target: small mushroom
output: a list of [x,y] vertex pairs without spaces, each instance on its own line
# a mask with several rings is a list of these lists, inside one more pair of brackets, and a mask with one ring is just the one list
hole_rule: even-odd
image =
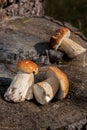
[[63,28],[65,27],[62,28],[57,30],[54,35],[50,38],[50,44],[51,48],[56,50],[59,49],[63,51],[71,58],[73,58],[78,55],[86,51],[87,50],[80,45],[73,41],[74,40],[69,39],[70,35],[70,30],[67,28]]
[[46,71],[46,75],[47,79],[41,82],[39,82],[33,85],[33,87],[34,95],[38,103],[39,102],[41,104],[46,104],[51,101],[58,91],[58,99],[62,99],[66,97],[68,93],[69,89],[69,82],[67,76],[59,69],[55,67],[51,66],[50,66],[46,68],[41,68],[41,71]]
[[17,68],[20,70],[14,78],[9,87],[7,90],[8,91],[4,94],[5,100],[15,102],[20,102],[25,100],[25,99],[29,100],[33,98],[32,86],[34,83],[34,75],[33,73],[37,74],[38,72],[38,68],[37,64],[36,64],[33,62],[29,60],[23,60],[19,62],[18,61]]

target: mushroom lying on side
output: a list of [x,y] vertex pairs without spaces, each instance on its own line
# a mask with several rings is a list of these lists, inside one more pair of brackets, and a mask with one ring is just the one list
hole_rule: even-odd
[[78,55],[86,51],[87,50],[80,45],[75,42],[69,38],[70,36],[70,30],[67,28],[63,28],[65,27],[62,28],[57,30],[54,35],[50,38],[50,44],[51,48],[56,50],[59,49],[66,53],[70,58],[73,58]]
[[[39,102],[41,104],[45,104],[52,100],[56,93],[58,92],[58,99],[62,99],[66,97],[68,93],[69,89],[69,82],[67,76],[59,69],[55,67],[51,66],[50,66],[46,68],[46,75],[47,79],[41,82],[39,82],[33,85],[33,87],[34,95],[38,103]],[[45,68],[42,68],[41,71],[45,71],[43,70]]]
[[20,61],[17,65],[17,68],[20,70],[16,76],[14,78],[12,82],[7,90],[8,91],[4,94],[5,100],[15,102],[20,102],[25,100],[25,99],[29,100],[33,98],[32,87],[32,86],[34,83],[34,77],[33,73],[37,74],[38,72],[38,66],[33,62],[29,60],[22,60],[24,61]]

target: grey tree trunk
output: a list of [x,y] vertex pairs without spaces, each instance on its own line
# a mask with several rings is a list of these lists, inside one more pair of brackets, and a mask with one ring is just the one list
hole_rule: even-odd
[[0,19],[3,19],[9,16],[9,17],[18,16],[32,16],[30,15],[37,16],[43,16],[44,14],[44,4],[45,0],[31,0],[33,1],[29,0],[7,0],[9,1],[5,0],[0,0]]

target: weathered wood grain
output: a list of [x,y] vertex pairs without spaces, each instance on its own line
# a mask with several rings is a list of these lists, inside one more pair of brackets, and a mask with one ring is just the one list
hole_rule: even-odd
[[[59,24],[44,18],[28,18],[26,19],[17,19],[9,22],[3,25],[0,25],[0,130],[64,130],[62,129],[71,130],[77,130],[75,129],[82,130],[86,130],[87,126],[87,72],[87,50],[86,52],[71,60],[67,59],[63,57],[63,60],[59,63],[56,58],[55,63],[56,64],[52,64],[49,60],[49,57],[47,53],[50,50],[49,45],[49,41],[50,37],[54,32],[56,29],[62,27]],[[13,77],[14,77],[15,73],[10,72],[5,66],[4,61],[7,61],[8,64],[16,70],[15,66],[18,60],[22,59],[26,59],[25,58],[33,59],[35,61],[40,65],[48,65],[50,64],[55,65],[65,72],[67,75],[69,79],[70,83],[70,90],[67,98],[61,101],[60,101],[55,98],[48,104],[44,106],[39,105],[34,99],[30,101],[31,102],[27,101],[20,103],[15,103],[17,104],[6,102],[3,97],[3,96],[5,92],[9,86]],[[78,36],[73,33],[72,32],[71,38],[79,44],[86,48],[87,48],[87,42],[82,39]],[[39,76],[35,78],[35,81],[43,79],[43,75],[39,75]]]

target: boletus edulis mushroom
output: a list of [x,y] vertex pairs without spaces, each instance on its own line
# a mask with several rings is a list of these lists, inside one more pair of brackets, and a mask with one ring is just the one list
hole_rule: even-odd
[[70,36],[70,30],[68,28],[62,27],[64,28],[61,28],[57,30],[56,31],[51,37],[50,40],[50,44],[51,48],[56,50],[59,49],[67,54],[69,58],[73,58],[86,51],[86,48],[83,47],[69,38]]
[[66,74],[56,67],[52,66],[48,66],[50,67],[42,68],[41,67],[41,71],[45,71],[46,73],[46,79],[44,81],[40,82],[37,83],[33,85],[33,87],[34,95],[38,103],[42,104],[46,104],[50,102],[52,100],[56,93],[58,93],[57,96],[58,94],[58,99],[62,99],[66,97],[68,93],[69,89],[69,81],[66,75]]
[[33,98],[32,85],[33,87],[34,81],[34,73],[37,74],[38,72],[38,68],[37,64],[29,60],[23,60],[19,62],[18,62],[17,66],[18,70],[20,70],[14,78],[9,87],[4,95],[5,99],[5,100],[13,102],[20,102],[25,100],[25,99],[29,100]]

